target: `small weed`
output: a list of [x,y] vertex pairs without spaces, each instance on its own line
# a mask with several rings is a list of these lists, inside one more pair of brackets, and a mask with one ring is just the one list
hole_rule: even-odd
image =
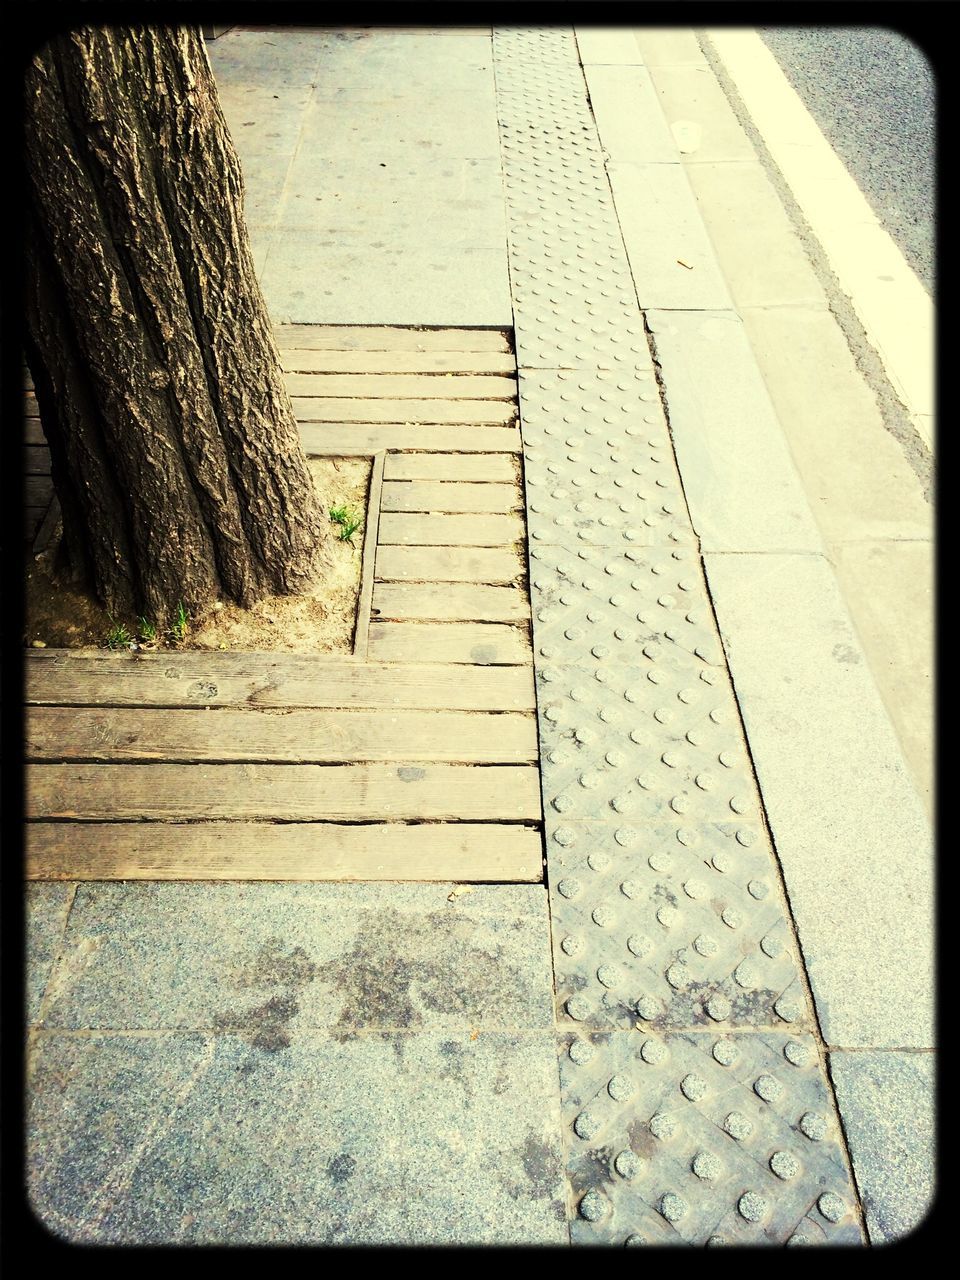
[[110,619],[111,629],[108,633],[106,639],[106,644],[111,650],[115,650],[129,647],[133,639],[124,623],[117,623]]
[[189,617],[181,600],[178,607],[174,620],[168,632],[169,639],[175,643],[180,643],[185,639],[188,629]]
[[353,535],[360,527],[362,522],[361,517],[357,512],[350,510],[346,505],[329,509],[329,517],[331,521],[339,526],[339,540],[348,542],[353,546]]
[[139,617],[139,637],[144,641],[150,643],[155,642],[157,638],[157,627],[145,617]]

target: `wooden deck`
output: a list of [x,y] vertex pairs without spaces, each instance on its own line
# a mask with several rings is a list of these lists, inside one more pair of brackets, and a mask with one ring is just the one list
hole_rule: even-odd
[[[27,874],[32,879],[181,879],[534,881],[542,878],[541,812],[514,360],[505,334],[493,331],[289,326],[276,330],[283,363],[307,453],[374,458],[354,654],[338,658],[317,654],[163,652],[127,655],[27,650]],[[27,437],[39,451],[43,443],[33,405],[28,407]],[[34,505],[33,534],[43,525],[50,498]]]

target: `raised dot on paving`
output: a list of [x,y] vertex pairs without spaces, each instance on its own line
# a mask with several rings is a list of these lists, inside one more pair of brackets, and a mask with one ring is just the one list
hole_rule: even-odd
[[593,1222],[599,1221],[609,1212],[610,1206],[606,1198],[599,1192],[592,1190],[585,1194],[580,1203],[579,1210],[582,1217],[588,1221]]
[[794,1178],[800,1172],[801,1166],[796,1157],[787,1151],[776,1151],[771,1155],[769,1163],[772,1171],[782,1180],[788,1180]]
[[817,1205],[820,1212],[830,1223],[838,1223],[848,1211],[847,1205],[841,1197],[833,1192],[826,1192],[819,1197]]
[[661,1197],[659,1206],[660,1212],[668,1222],[674,1223],[680,1220],[687,1211],[687,1204],[680,1196],[669,1191]]
[[767,1201],[756,1192],[748,1191],[742,1195],[738,1201],[737,1208],[742,1217],[749,1222],[754,1223],[760,1222],[768,1212],[769,1207]]

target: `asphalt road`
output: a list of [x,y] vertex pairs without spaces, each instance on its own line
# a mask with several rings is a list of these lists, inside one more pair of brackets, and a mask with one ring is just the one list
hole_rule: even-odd
[[935,177],[934,173],[935,93],[933,70],[921,49],[901,33],[880,27],[836,28],[759,27],[758,32],[881,221],[927,289],[933,292],[935,276]]

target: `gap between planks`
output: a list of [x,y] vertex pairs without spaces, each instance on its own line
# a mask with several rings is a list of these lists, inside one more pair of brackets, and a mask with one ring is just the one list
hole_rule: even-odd
[[381,452],[375,455],[372,463],[368,496],[361,565],[361,579],[357,602],[353,651],[355,657],[365,660],[368,650],[368,637],[374,581],[375,566],[381,507],[385,455]]

